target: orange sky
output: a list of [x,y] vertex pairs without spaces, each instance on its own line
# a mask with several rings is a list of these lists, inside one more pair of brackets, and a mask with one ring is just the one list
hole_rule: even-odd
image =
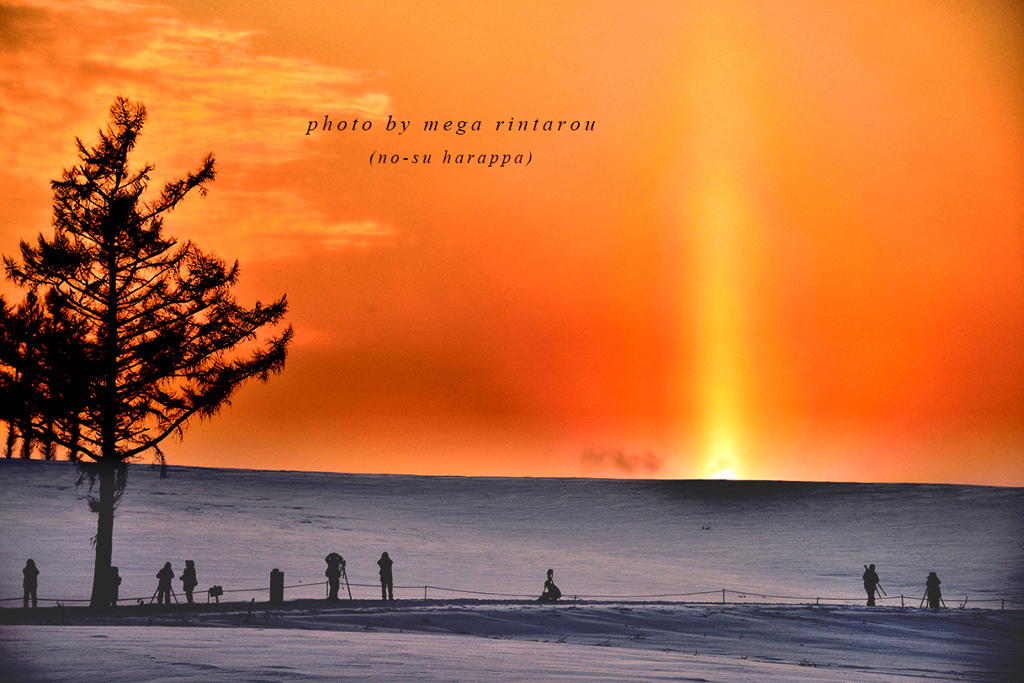
[[[442,9],[415,2],[0,1],[0,14],[0,254],[14,254],[19,240],[49,228],[50,180],[75,161],[74,136],[91,143],[117,93],[145,101],[151,118],[135,158],[157,164],[157,179],[180,175],[213,150],[220,170],[208,198],[190,197],[167,224],[169,232],[241,263],[243,301],[289,296],[296,340],[283,375],[243,390],[230,408],[165,449],[171,463],[262,468],[476,475],[706,477],[726,471],[743,478],[979,483],[1024,486],[1024,57],[1024,12],[1011,2],[891,2],[447,2]],[[443,153],[531,155],[530,166],[443,165]],[[494,131],[510,120],[596,121],[593,131]],[[482,121],[479,132],[423,132],[425,119]],[[370,153],[431,154],[431,164],[369,165]],[[325,117],[373,122],[367,132],[306,130]],[[412,123],[403,135],[384,130],[388,116]]]

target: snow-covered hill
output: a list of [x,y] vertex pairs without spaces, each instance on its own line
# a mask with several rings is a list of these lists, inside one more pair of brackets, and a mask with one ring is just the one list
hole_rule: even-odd
[[[649,481],[427,477],[232,470],[172,467],[166,480],[149,465],[133,467],[115,522],[114,564],[120,567],[122,598],[153,596],[156,573],[168,560],[179,575],[187,558],[195,561],[201,590],[217,583],[227,590],[263,589],[234,597],[266,599],[271,569],[283,570],[287,587],[324,582],[325,556],[332,551],[344,555],[355,598],[379,596],[376,561],[384,550],[393,558],[397,598],[423,598],[424,585],[451,589],[428,589],[428,597],[472,597],[471,590],[515,598],[539,595],[548,567],[564,594],[594,597],[673,595],[675,599],[716,599],[684,594],[728,590],[727,600],[760,599],[756,594],[798,598],[861,601],[863,564],[875,563],[891,606],[904,594],[908,602],[919,603],[928,571],[939,573],[946,603],[1010,598],[1024,601],[1024,489],[963,486],[700,481]],[[84,499],[89,487],[75,487],[76,471],[71,463],[5,460],[0,461],[0,599],[21,596],[21,569],[31,556],[39,568],[39,598],[70,600],[89,598],[96,522]],[[324,587],[288,588],[288,599],[320,597]]]

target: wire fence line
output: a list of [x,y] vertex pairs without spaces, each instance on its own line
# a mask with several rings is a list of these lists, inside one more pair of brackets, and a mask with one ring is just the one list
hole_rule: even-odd
[[[768,601],[789,601],[793,604],[835,605],[862,604],[866,597],[843,597],[776,595],[754,591],[722,588],[713,590],[673,593],[623,595],[599,594],[562,595],[564,601],[591,600],[653,601],[735,604],[779,604]],[[429,585],[403,585],[393,586],[398,590],[423,590],[423,600],[428,599],[430,590],[452,595],[482,596],[488,598],[536,600],[536,594],[491,592]],[[966,594],[962,601],[949,596],[955,607],[961,609],[992,605],[991,609],[1024,609],[1024,601],[1006,598],[990,598],[970,599]],[[210,589],[195,591],[196,596],[206,594],[208,603],[211,597],[211,590],[220,589],[214,596],[235,594],[270,593],[271,587],[226,589],[216,586]],[[875,603],[898,602],[900,607],[914,607],[916,603],[924,603],[924,598],[902,595],[876,596]],[[61,604],[90,603],[89,599],[38,598],[37,602]],[[155,591],[152,596],[119,598],[118,603],[135,604],[152,603],[156,595]],[[329,585],[328,581],[302,583],[283,586],[283,590],[306,589]],[[350,587],[380,589],[380,584],[347,583]],[[23,597],[0,598],[0,603],[18,602],[23,601]],[[345,602],[375,602],[375,599],[353,599]]]

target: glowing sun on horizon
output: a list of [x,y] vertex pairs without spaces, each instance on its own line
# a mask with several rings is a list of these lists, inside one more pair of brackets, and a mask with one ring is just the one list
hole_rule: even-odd
[[733,480],[738,478],[731,469],[725,469],[706,477],[706,479],[725,480]]

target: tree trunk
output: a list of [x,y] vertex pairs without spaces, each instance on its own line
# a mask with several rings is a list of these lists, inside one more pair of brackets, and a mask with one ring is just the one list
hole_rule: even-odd
[[108,463],[101,463],[99,467],[99,496],[97,510],[98,518],[94,575],[90,607],[94,609],[102,609],[110,606],[109,589],[109,579],[112,562],[112,543],[115,502],[115,468]]
[[[106,326],[103,342],[104,355],[102,361],[105,372],[100,414],[101,458],[98,462],[100,485],[100,494],[96,511],[98,516],[93,587],[90,606],[93,610],[109,607],[109,581],[112,558],[112,543],[114,511],[116,503],[116,475],[117,437],[116,432],[118,409],[117,363],[118,357],[118,333],[117,260],[116,237],[118,225],[114,211],[115,207],[112,199],[103,228],[103,249],[106,255],[106,308],[104,315]],[[120,185],[124,159],[118,168],[112,197],[116,197]]]
[[14,421],[12,419],[8,421],[8,430],[6,443],[5,456],[7,458],[12,458],[14,450],[16,435]]

